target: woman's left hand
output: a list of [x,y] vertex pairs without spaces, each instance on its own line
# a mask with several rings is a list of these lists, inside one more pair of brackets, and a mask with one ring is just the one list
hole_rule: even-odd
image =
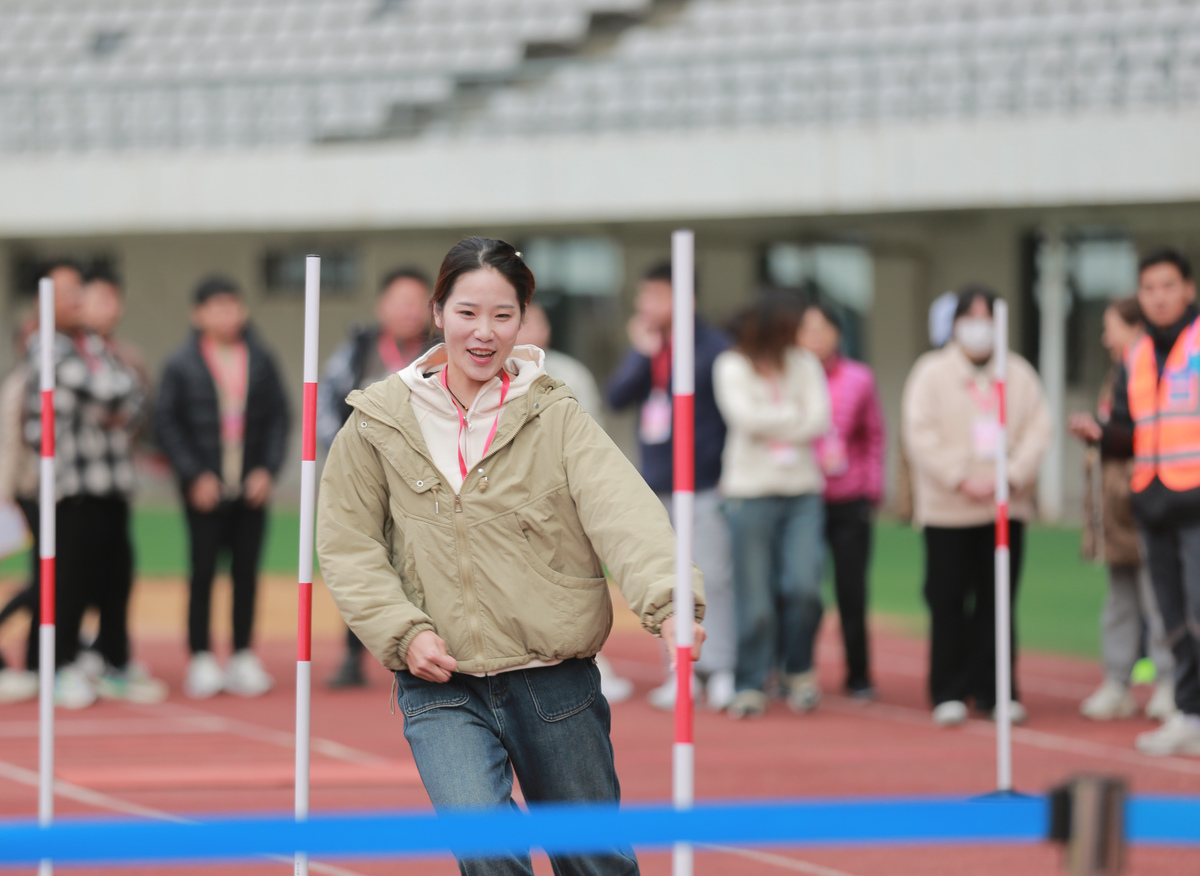
[[[675,626],[676,617],[672,615],[663,621],[660,627],[660,634],[668,650],[671,669],[675,669],[677,652]],[[691,655],[693,663],[699,659],[703,643],[706,637],[706,632],[698,621],[693,621],[693,630],[694,642],[692,648]]]

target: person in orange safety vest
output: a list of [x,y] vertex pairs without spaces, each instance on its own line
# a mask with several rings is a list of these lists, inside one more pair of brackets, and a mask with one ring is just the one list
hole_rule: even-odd
[[1144,256],[1139,265],[1138,301],[1147,324],[1147,333],[1129,349],[1115,379],[1112,416],[1104,427],[1087,415],[1074,415],[1068,425],[1079,438],[1100,444],[1108,457],[1133,457],[1132,506],[1141,534],[1154,590],[1175,661],[1175,712],[1156,730],[1138,735],[1136,745],[1141,752],[1153,755],[1200,754],[1200,315],[1195,306],[1196,287],[1189,261],[1177,250],[1161,249]]

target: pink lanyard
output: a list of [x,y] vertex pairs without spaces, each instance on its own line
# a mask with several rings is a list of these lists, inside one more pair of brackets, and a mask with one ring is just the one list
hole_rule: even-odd
[[[480,459],[487,455],[496,434],[499,421],[509,388],[510,382],[509,375],[502,368],[501,375],[502,385],[499,408],[490,430]],[[458,458],[461,476],[465,482],[468,473],[468,469],[462,448],[462,436],[466,423],[464,414],[456,402],[454,406],[458,417],[460,426],[458,436]],[[441,383],[449,394],[447,374],[448,366],[441,372]]]
[[[994,392],[980,392],[975,382],[971,381],[968,385],[968,393],[979,411],[981,415],[988,416],[992,415],[995,403]],[[989,379],[989,391],[994,385]]]
[[377,344],[378,353],[389,373],[395,373],[406,367],[420,354],[421,342],[405,342],[402,348],[392,337],[381,330],[378,335]]

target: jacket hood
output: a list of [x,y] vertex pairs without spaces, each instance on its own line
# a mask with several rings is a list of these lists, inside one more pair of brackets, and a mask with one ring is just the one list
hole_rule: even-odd
[[[438,345],[407,368],[362,390],[351,392],[345,401],[357,412],[391,426],[401,432],[412,446],[426,457],[431,457],[413,407],[414,396],[424,397],[433,388],[439,393],[445,393],[436,377],[445,365],[444,345]],[[536,347],[516,347],[504,366],[511,374],[516,373],[510,385],[510,397],[505,406],[519,413],[503,417],[494,442],[495,447],[503,446],[521,426],[543,413],[551,404],[568,399],[575,400],[575,396],[567,386],[546,374],[544,368],[544,352]],[[513,388],[519,385],[523,388],[522,395],[512,398]],[[494,401],[490,407],[482,407],[482,412],[495,411]],[[418,384],[416,391],[410,385],[410,380]]]
[[[400,372],[400,377],[412,393],[414,403],[422,404],[432,409],[453,414],[454,405],[441,382],[441,372],[445,369],[448,358],[445,343],[432,348]],[[545,353],[534,345],[515,346],[504,364],[504,370],[511,376],[507,402],[514,401],[527,393],[535,381],[545,374]],[[497,377],[483,387],[471,405],[470,416],[484,415],[496,411],[499,406],[501,380]]]

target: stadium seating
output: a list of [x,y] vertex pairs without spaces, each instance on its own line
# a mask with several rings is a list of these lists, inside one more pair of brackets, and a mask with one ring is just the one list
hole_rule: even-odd
[[[0,6],[0,152],[297,145],[318,141],[421,136],[433,138],[686,128],[733,128],[791,124],[870,124],[901,120],[1194,105],[1200,98],[1200,3],[1190,0],[635,0],[10,0]],[[627,28],[608,41],[594,39],[607,15]]]

